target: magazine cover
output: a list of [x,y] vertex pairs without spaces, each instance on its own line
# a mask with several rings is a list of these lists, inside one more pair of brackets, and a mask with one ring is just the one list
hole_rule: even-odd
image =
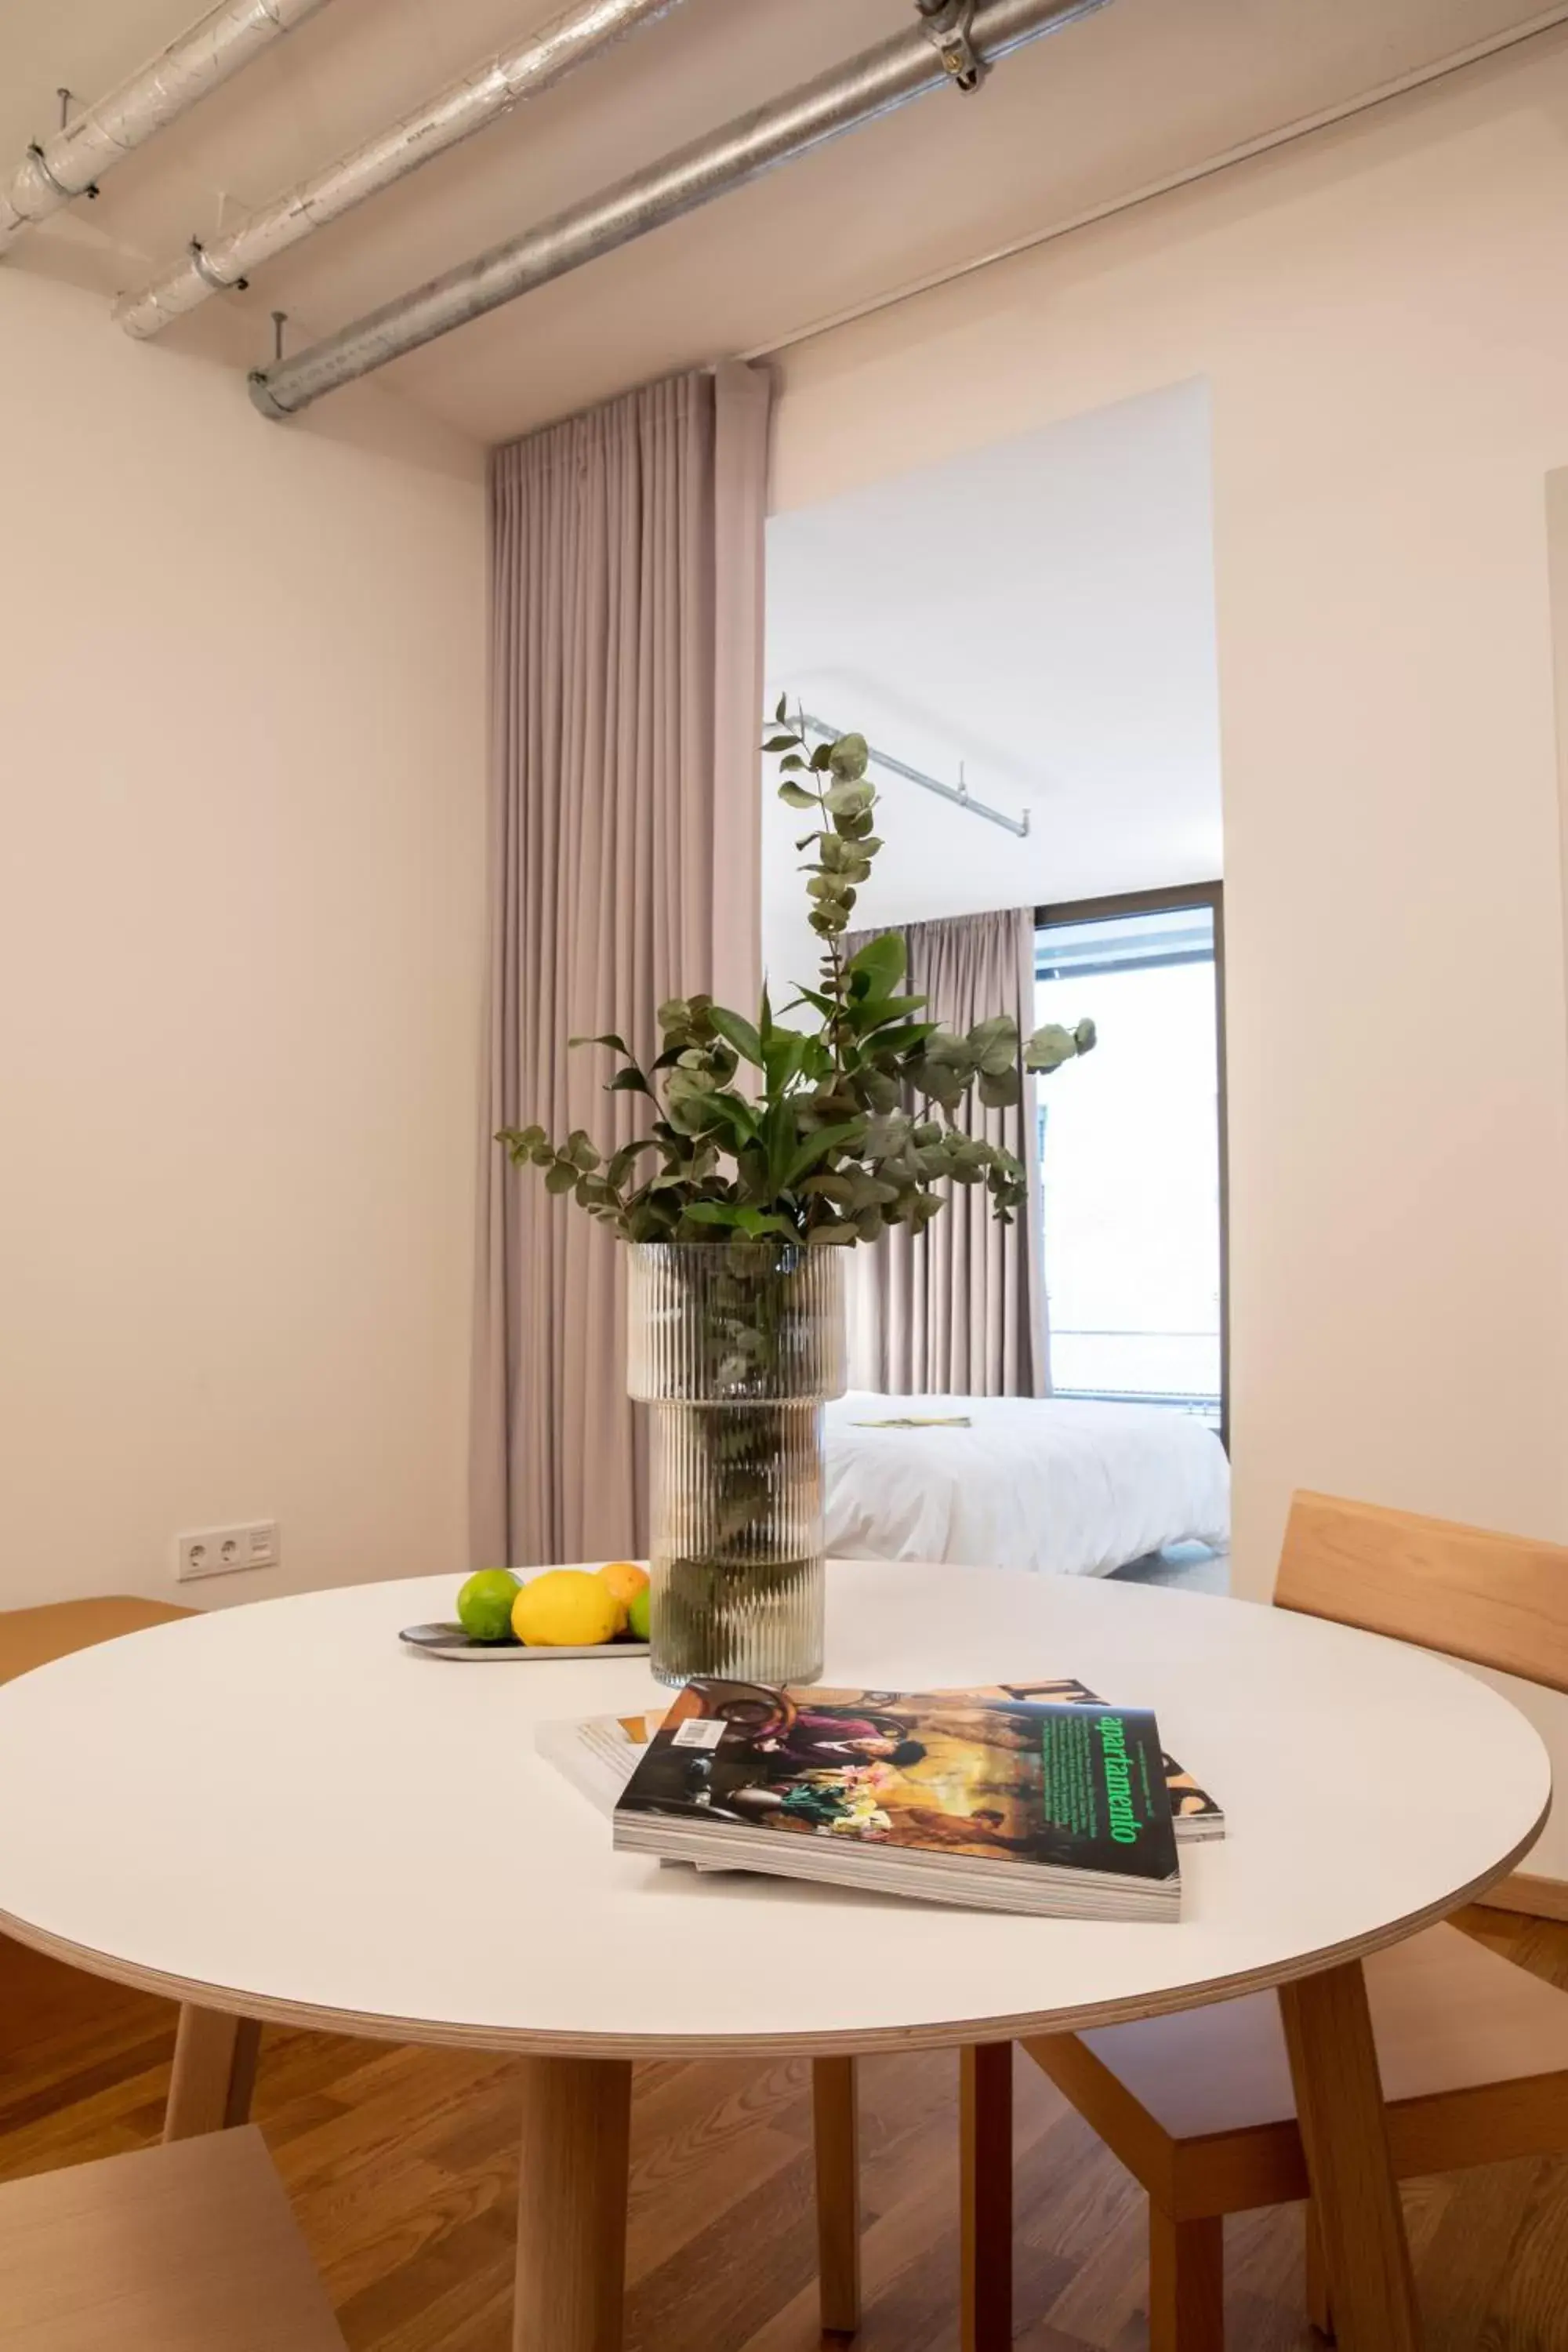
[[[1162,1763],[1177,1836],[1194,1841],[1224,1836],[1225,1816],[1219,1804],[1174,1758],[1163,1753]],[[1038,1702],[1101,1706],[1104,1698],[1075,1677],[1060,1677],[984,1686],[946,1696],[1000,1701],[1012,1697]]]
[[[581,1792],[605,1812],[611,1812],[640,1757],[666,1719],[667,1707],[661,1706],[628,1715],[547,1721],[538,1727],[535,1745]],[[1163,1765],[1176,1836],[1184,1842],[1221,1837],[1225,1832],[1225,1816],[1218,1803],[1175,1759],[1165,1753]],[[930,1695],[944,1704],[1003,1703],[1012,1698],[1040,1702],[1100,1706],[1101,1697],[1075,1677],[1057,1677],[945,1691]],[[824,1689],[815,1694],[823,1703],[837,1703],[858,1695]],[[872,1691],[858,1694],[868,1706],[897,1698],[897,1694]]]
[[1016,1695],[773,1690],[756,1685],[700,1679],[675,1699],[621,1798],[617,1819],[661,1816],[672,1822],[841,1842],[894,1861],[946,1857],[987,1864],[1035,1864],[1123,1882],[1175,1883],[1178,1864],[1155,1719],[1147,1711],[1038,1700]]

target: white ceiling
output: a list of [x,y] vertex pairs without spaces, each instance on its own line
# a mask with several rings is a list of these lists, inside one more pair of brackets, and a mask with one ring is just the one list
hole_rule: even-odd
[[[396,363],[383,383],[479,440],[491,443],[673,367],[777,344],[827,319],[1050,227],[1529,20],[1538,10],[1517,0],[1119,0],[1007,61],[976,98],[940,92]],[[909,23],[910,0],[686,0],[677,14],[260,272],[251,293],[212,303],[166,339],[240,364],[268,356],[273,308],[289,311],[291,341],[321,334]],[[560,10],[554,0],[330,0],[330,5],[112,174],[97,204],[81,204],[26,240],[10,264],[70,278],[111,296],[238,208],[256,204],[449,79],[489,48]],[[0,169],[55,122],[57,84],[96,97],[199,13],[200,0],[8,0],[0,13]]]
[[[962,759],[973,793],[1031,824],[1026,841],[883,772],[878,829],[886,845],[854,916],[857,925],[1079,898],[1219,876],[1222,843],[1207,387],[1189,383],[772,520],[768,538],[768,707],[785,689],[809,711],[951,782]],[[767,966],[779,979],[808,976],[816,961],[795,845],[806,822],[778,802],[770,783],[764,800],[763,923]]]

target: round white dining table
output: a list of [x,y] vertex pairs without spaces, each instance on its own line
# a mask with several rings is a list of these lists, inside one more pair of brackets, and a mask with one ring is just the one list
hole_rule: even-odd
[[[1224,1839],[1183,1846],[1180,1924],[1047,1920],[891,1899],[735,1874],[700,1874],[612,1852],[610,1824],[533,1749],[539,1720],[636,1710],[660,1696],[642,1658],[526,1659],[479,1667],[418,1654],[397,1641],[400,1627],[450,1612],[453,1578],[361,1585],[212,1612],[70,1655],[0,1688],[0,1929],[105,1977],[172,1995],[197,2011],[416,2042],[510,2050],[525,2059],[517,2344],[598,2352],[617,2342],[629,2061],[741,2052],[832,2059],[928,2045],[984,2044],[1177,2010],[1235,1991],[1340,1978],[1363,1956],[1442,1917],[1503,1875],[1535,1839],[1551,1799],[1545,1749],[1523,1717],[1477,1677],[1410,1647],[1279,1610],[1164,1589],[911,1564],[842,1563],[830,1569],[826,1683],[913,1690],[1075,1675],[1110,1702],[1153,1706],[1165,1745],[1224,1808]],[[1314,2063],[1309,2002],[1296,2011],[1293,2063]],[[1361,2061],[1325,2015],[1327,2070]]]

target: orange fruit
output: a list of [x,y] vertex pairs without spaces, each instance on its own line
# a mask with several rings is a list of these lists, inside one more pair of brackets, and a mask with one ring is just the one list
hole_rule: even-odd
[[629,1607],[634,1599],[647,1589],[649,1580],[647,1571],[635,1562],[616,1560],[604,1564],[597,1572],[600,1580],[609,1591],[616,1604],[617,1615],[616,1633],[621,1633],[626,1630]]

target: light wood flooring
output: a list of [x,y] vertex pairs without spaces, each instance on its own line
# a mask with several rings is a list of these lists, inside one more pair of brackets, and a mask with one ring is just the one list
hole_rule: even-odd
[[[509,2352],[515,2119],[510,2062],[274,2032],[264,2040],[257,2110],[354,2352]],[[654,2064],[637,2072],[630,2219],[628,2352],[814,2352],[824,2341],[816,2324],[809,2120],[803,2064],[737,2063],[708,2066]],[[174,2015],[165,2004],[72,1974],[0,1940],[0,2178],[141,2146],[157,2135],[167,2079]],[[1033,2067],[1018,2062],[1016,2344],[1020,2352],[1136,2352],[1146,2344],[1142,2197]],[[1405,2203],[1432,2352],[1568,2352],[1568,2158],[1501,2166],[1412,2186]],[[952,2352],[956,2344],[955,2061],[938,2054],[864,2064],[866,2352]],[[1300,2219],[1291,2211],[1245,2217],[1228,2225],[1230,2340],[1236,2352],[1306,2352],[1318,2342],[1300,2317]],[[1526,1964],[1568,1987],[1568,1928],[1477,1911],[1464,1923]],[[789,1965],[776,1950],[759,1954],[759,1967]]]

